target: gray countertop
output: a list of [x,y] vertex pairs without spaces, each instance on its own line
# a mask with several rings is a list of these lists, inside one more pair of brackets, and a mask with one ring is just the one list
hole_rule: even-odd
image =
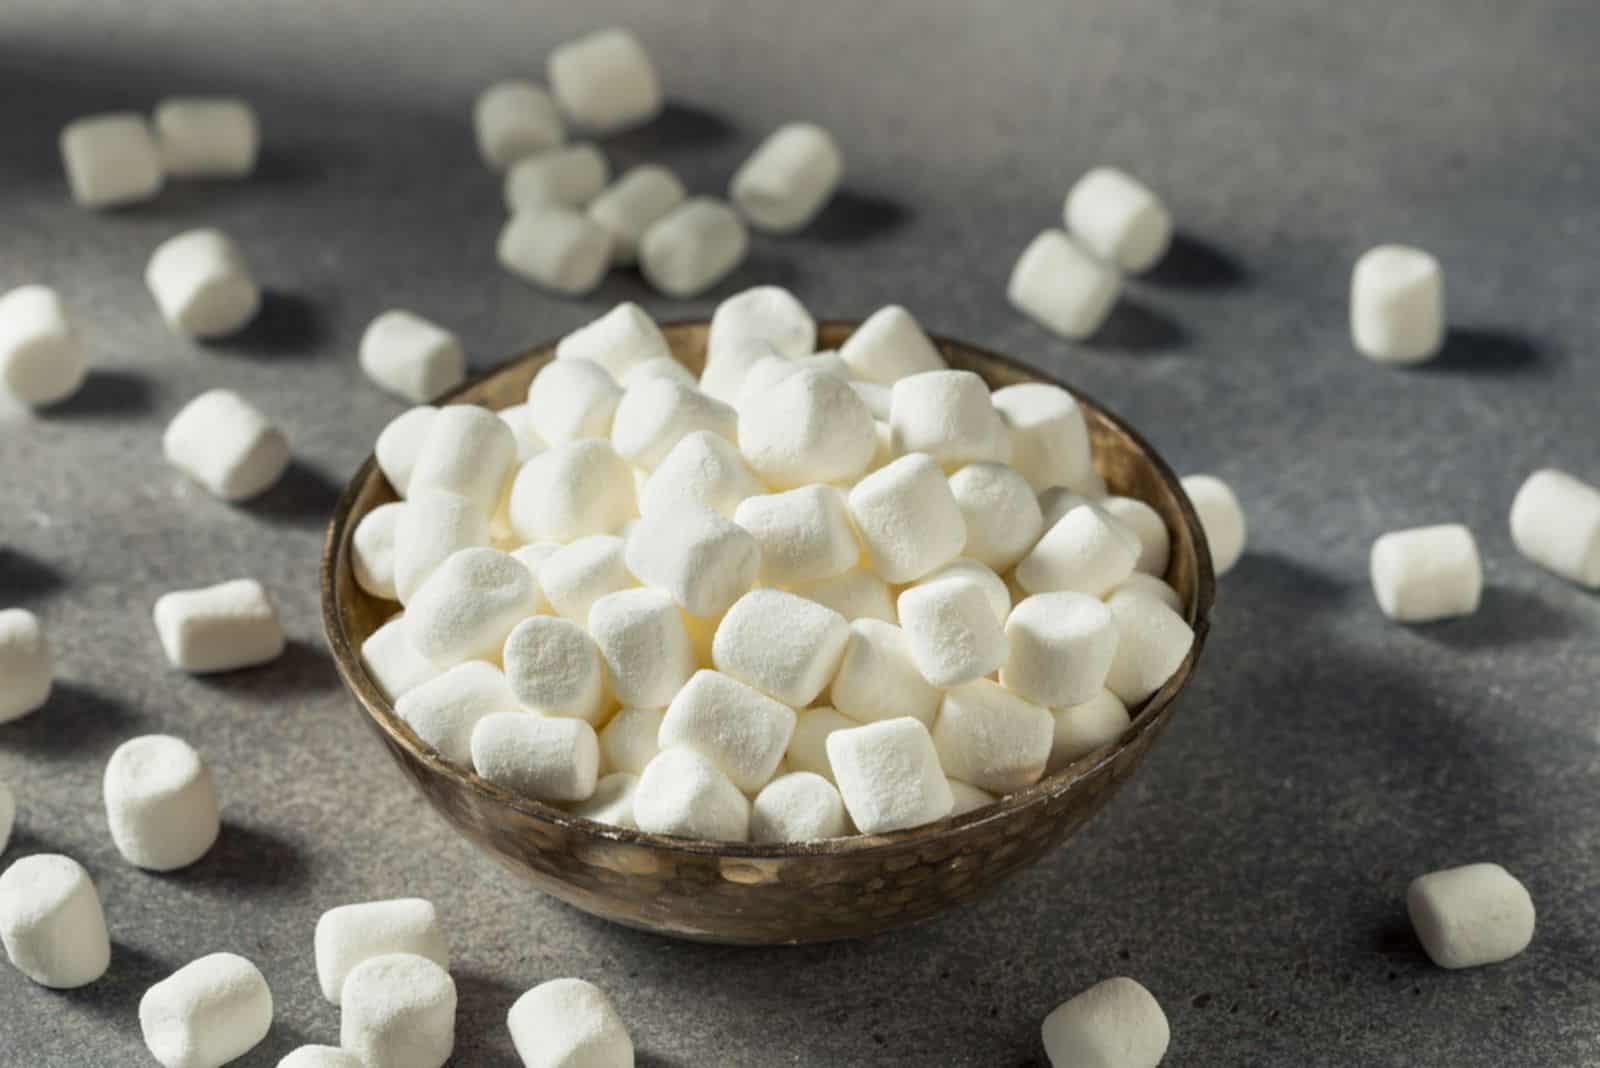
[[[1512,550],[1505,518],[1514,489],[1532,468],[1551,464],[1600,480],[1595,252],[1600,246],[1599,7],[1549,2],[1229,2],[749,4],[725,0],[572,4],[12,2],[0,14],[0,285],[56,284],[76,311],[96,369],[83,393],[55,412],[0,414],[0,603],[38,611],[53,635],[60,685],[43,712],[0,730],[0,775],[20,797],[19,831],[6,857],[63,850],[97,879],[116,943],[111,973],[83,991],[51,993],[0,965],[0,1064],[39,1067],[145,1064],[135,1007],[148,984],[203,952],[234,949],[262,966],[279,1006],[271,1037],[239,1064],[268,1067],[298,1042],[337,1040],[337,1014],[316,992],[310,934],[323,909],[354,900],[416,893],[439,904],[462,998],[456,1065],[515,1064],[503,1016],[518,993],[544,978],[579,974],[611,991],[648,1065],[1042,1065],[1037,1023],[1059,1001],[1102,977],[1129,973],[1154,990],[1172,1019],[1171,1065],[1572,1065],[1600,1062],[1600,823],[1596,819],[1600,600],[1531,567]],[[380,309],[406,306],[455,327],[480,370],[629,298],[668,318],[706,314],[720,296],[758,281],[789,285],[820,316],[851,317],[900,301],[937,329],[1056,370],[1133,421],[1181,471],[1215,471],[1235,485],[1251,518],[1250,553],[1220,585],[1214,633],[1195,683],[1145,768],[1083,833],[990,898],[917,929],[859,943],[784,950],[709,948],[623,931],[529,891],[445,827],[390,764],[338,684],[321,640],[315,567],[335,492],[400,405],[365,382],[353,354],[362,327]],[[699,191],[716,192],[765,130],[794,117],[830,126],[848,155],[848,187],[817,226],[793,240],[759,239],[745,268],[705,299],[675,304],[620,274],[582,302],[547,298],[495,268],[500,190],[476,158],[468,118],[474,93],[495,77],[539,74],[550,45],[612,21],[635,26],[656,57],[673,103],[663,120],[605,144],[616,165],[662,159]],[[1015,255],[1057,213],[1070,180],[1101,161],[1124,165],[1166,195],[1184,235],[1165,266],[1136,282],[1102,336],[1083,346],[1055,340],[1007,308],[1003,285]],[[185,91],[244,92],[259,106],[267,149],[248,183],[174,185],[150,205],[94,216],[68,200],[54,141],[65,120]],[[117,742],[156,729],[189,737],[216,768],[227,827],[215,851],[190,871],[152,877],[121,864],[105,832],[98,777]],[[1512,963],[1458,974],[1432,968],[1408,933],[1402,894],[1413,874],[1485,858],[1523,877],[1540,909],[1534,945]],[[186,484],[161,462],[160,429],[190,395],[219,384],[238,388],[283,424],[297,457],[289,478],[258,502],[230,508]],[[1353,258],[1385,239],[1421,244],[1445,263],[1453,334],[1440,360],[1411,372],[1375,367],[1350,350],[1345,294]],[[164,329],[140,277],[161,238],[203,223],[232,231],[271,291],[263,318],[240,339],[200,348]],[[250,574],[269,585],[293,640],[279,663],[207,680],[165,666],[148,615],[160,592]],[[1365,583],[1369,543],[1385,529],[1462,521],[1478,534],[1489,584],[1478,615],[1425,629],[1385,625]]]

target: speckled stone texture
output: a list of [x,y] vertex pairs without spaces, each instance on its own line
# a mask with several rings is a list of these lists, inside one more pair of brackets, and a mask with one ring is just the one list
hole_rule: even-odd
[[[95,372],[77,399],[41,415],[0,413],[0,602],[33,608],[51,628],[59,691],[38,716],[0,728],[0,774],[19,795],[18,833],[4,860],[49,848],[77,856],[96,878],[116,943],[108,977],[75,993],[42,990],[0,965],[0,1065],[144,1064],[135,1008],[144,988],[197,955],[231,949],[261,965],[279,1006],[272,1035],[239,1065],[268,1068],[297,1043],[334,1041],[338,1013],[317,994],[310,936],[322,910],[349,901],[417,893],[439,904],[461,993],[458,1065],[514,1065],[504,1014],[523,989],[552,976],[582,975],[609,991],[648,1065],[1042,1065],[1037,1024],[1061,999],[1113,973],[1137,976],[1172,1017],[1171,1065],[1575,1065],[1600,1060],[1600,826],[1595,819],[1600,603],[1516,556],[1504,517],[1524,475],[1548,463],[1599,479],[1594,251],[1600,244],[1600,144],[1593,136],[1600,12],[1586,4],[1419,1],[1415,4],[1129,0],[977,6],[909,0],[873,3],[211,4],[24,0],[0,14],[0,98],[9,103],[0,181],[0,285],[56,284],[79,321]],[[849,317],[902,301],[940,331],[1054,367],[1136,424],[1181,471],[1213,470],[1235,485],[1251,517],[1251,551],[1223,582],[1200,676],[1143,770],[1072,843],[989,899],[918,929],[870,941],[777,952],[675,943],[607,925],[533,894],[445,828],[395,768],[338,687],[319,635],[315,563],[334,492],[399,405],[365,381],[355,359],[360,330],[381,309],[406,306],[459,332],[477,369],[631,298],[665,318],[706,314],[719,296],[756,281],[788,284],[820,315]],[[845,191],[814,227],[795,239],[758,238],[748,265],[704,300],[665,302],[625,273],[578,303],[546,298],[495,268],[499,183],[477,160],[468,116],[475,91],[501,76],[533,75],[554,43],[613,21],[634,26],[655,54],[674,105],[656,125],[605,142],[616,167],[660,158],[698,191],[717,192],[767,130],[800,117],[832,128],[848,158]],[[1051,339],[1005,306],[1006,273],[1080,171],[1101,161],[1123,165],[1166,195],[1184,234],[1165,266],[1137,281],[1102,336],[1081,346]],[[98,216],[70,204],[54,143],[60,125],[79,115],[196,91],[242,92],[259,106],[266,150],[249,183],[173,183],[153,203]],[[214,852],[191,870],[155,877],[120,863],[103,824],[99,774],[117,742],[155,729],[187,736],[215,769],[226,828]],[[1456,974],[1433,969],[1407,930],[1403,893],[1413,874],[1481,859],[1500,861],[1527,883],[1541,915],[1532,948],[1509,964]],[[258,501],[232,508],[183,483],[159,458],[162,425],[193,393],[222,384],[240,390],[285,426],[297,459],[286,481]],[[1354,257],[1386,239],[1420,244],[1444,262],[1453,335],[1438,362],[1409,372],[1371,366],[1350,348],[1345,296]],[[159,593],[248,573],[270,586],[293,642],[279,663],[193,680],[167,670],[147,614]],[[263,320],[235,340],[202,347],[167,332],[139,276],[159,240],[196,225],[219,225],[237,237],[269,294]],[[1383,530],[1445,520],[1471,524],[1485,556],[1487,595],[1476,617],[1408,631],[1382,623],[1365,582],[1367,547]]]

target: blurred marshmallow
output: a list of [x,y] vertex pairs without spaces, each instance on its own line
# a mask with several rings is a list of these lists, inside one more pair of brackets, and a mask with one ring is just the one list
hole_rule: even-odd
[[1103,324],[1117,298],[1122,282],[1116,269],[1095,258],[1063,230],[1048,229],[1040,233],[1026,248],[1014,266],[1006,293],[1013,306],[1053,332],[1067,339],[1078,340],[1089,337]]
[[427,402],[462,382],[465,375],[465,354],[459,341],[453,334],[429,320],[403,309],[392,309],[377,316],[367,327],[360,341],[358,358],[363,371],[378,386],[415,404]]
[[603,279],[611,258],[612,238],[607,230],[584,215],[569,208],[545,205],[511,215],[501,231],[497,243],[497,259],[505,269],[541,287],[561,295],[578,296],[592,291]]
[[1600,588],[1600,489],[1558,470],[1544,469],[1531,474],[1518,491],[1510,511],[1510,529],[1515,546],[1527,559],[1568,580],[1591,589]]
[[81,343],[67,317],[64,304],[55,290],[41,285],[23,285],[0,296],[0,386],[25,405],[41,408],[65,400],[77,391],[87,376],[87,366]]
[[648,282],[665,295],[685,299],[698,295],[730,274],[746,258],[749,242],[748,232],[736,213],[724,202],[709,197],[697,196],[684,201],[649,227],[640,240],[638,255],[641,270]]
[[1102,166],[1087,171],[1073,186],[1066,197],[1063,212],[1064,222],[1078,240],[1098,258],[1133,273],[1145,271],[1157,263],[1170,247],[1173,227],[1170,215],[1158,197],[1134,177],[1118,169]]
[[479,151],[486,164],[494,171],[504,171],[523,158],[554,149],[565,141],[565,129],[553,99],[543,88],[524,81],[503,81],[490,86],[479,95],[474,106],[474,130]]
[[776,233],[792,233],[806,226],[818,215],[836,190],[843,173],[843,157],[835,140],[824,128],[811,123],[797,122],[784,125],[769,135],[733,176],[729,197],[756,228]]
[[1398,245],[1381,245],[1367,251],[1358,260],[1352,272],[1350,308],[1352,338],[1357,350],[1379,363],[1416,364],[1436,356],[1445,338],[1444,283],[1439,262],[1424,250]]
[[915,318],[903,306],[891,305],[877,310],[855,330],[839,349],[839,354],[856,378],[888,386],[907,376],[946,368],[946,362]]
[[226,97],[174,97],[162,100],[154,110],[153,125],[164,172],[173,177],[237,178],[247,176],[255,167],[260,141],[259,124],[254,111],[246,100]]
[[164,174],[159,149],[149,124],[142,115],[128,112],[116,112],[75,120],[63,128],[58,142],[72,196],[78,204],[91,208],[107,208],[150,199],[162,189]]
[[52,660],[48,641],[40,621],[34,613],[20,608],[0,609],[0,677],[6,681],[0,689],[0,724],[14,721],[35,711],[44,705],[51,694],[53,683]]
[[687,188],[672,171],[661,165],[646,164],[632,168],[588,203],[587,215],[612,235],[612,262],[621,266],[637,261],[639,245],[648,229],[687,199]]
[[547,61],[547,79],[562,110],[571,120],[598,133],[610,133],[651,121],[663,108],[663,96],[658,75],[644,46],[632,32],[618,27],[593,32],[552,49]]
[[1372,546],[1370,562],[1371,582],[1380,608],[1387,617],[1399,623],[1425,623],[1471,614],[1477,610],[1482,596],[1482,568],[1473,532],[1457,523],[1390,532],[1379,537]]
[[610,167],[605,157],[594,144],[583,142],[558,147],[520,159],[507,172],[503,191],[508,212],[513,214],[551,208],[581,210],[603,190],[610,177]]

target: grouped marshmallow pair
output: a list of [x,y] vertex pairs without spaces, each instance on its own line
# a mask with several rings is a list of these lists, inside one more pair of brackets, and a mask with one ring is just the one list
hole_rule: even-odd
[[60,134],[60,149],[72,195],[77,202],[90,208],[109,208],[149,199],[161,191],[165,178],[240,178],[253,171],[259,149],[259,124],[252,108],[243,100],[219,97],[187,97],[162,100],[151,119],[135,112],[116,112],[74,120]]

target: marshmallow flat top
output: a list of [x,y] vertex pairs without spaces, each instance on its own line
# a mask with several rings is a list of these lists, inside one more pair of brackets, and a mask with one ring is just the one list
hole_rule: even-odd
[[161,439],[166,460],[220,499],[239,502],[259,495],[276,483],[289,465],[290,453],[284,434],[260,411],[234,391],[214,388],[193,398],[169,423]]
[[[1215,574],[1220,577],[1233,567],[1243,553],[1247,538],[1246,519],[1242,508],[1232,489],[1222,480],[1210,475],[1186,475],[1181,481],[1185,493],[1189,496],[1202,525],[1212,557]],[[1159,576],[1163,570],[1150,572]]]
[[656,358],[671,358],[670,347],[657,325],[647,312],[632,302],[624,302],[561,339],[556,348],[557,360],[580,358],[586,359],[601,366],[620,382],[631,369]]
[[829,733],[826,748],[836,782],[853,823],[862,833],[871,834],[913,827],[949,816],[955,802],[930,733],[922,723],[907,716]]
[[1064,221],[1075,237],[1097,257],[1134,273],[1149,269],[1164,255],[1170,245],[1173,228],[1171,217],[1166,208],[1151,190],[1132,176],[1116,168],[1101,166],[1086,172],[1069,191],[1063,209]]
[[154,605],[153,617],[159,639],[170,664],[189,673],[206,674],[252,666],[277,659],[288,643],[265,588],[254,579],[237,579],[201,589],[165,593]]
[[757,588],[735,602],[717,628],[713,642],[713,660],[717,669],[792,707],[803,707],[812,702],[834,676],[849,638],[849,625],[837,612],[792,594],[769,588]]
[[660,749],[688,748],[715,766],[746,794],[755,794],[771,779],[790,742],[796,720],[793,709],[732,678],[715,671],[699,670],[675,696],[663,719],[658,738]]
[[1477,863],[1419,876],[1408,887],[1407,908],[1418,938],[1434,963],[1449,970],[1502,962],[1522,952],[1530,944],[1535,928],[1535,908],[1526,887],[1499,864]]
[[130,112],[116,112],[78,119],[68,124],[60,133],[59,144],[72,196],[78,204],[92,208],[109,208],[152,198],[161,190],[164,180],[162,162],[153,131],[143,115]]
[[481,156],[491,169],[501,172],[523,158],[558,147],[565,141],[566,132],[553,98],[543,89],[531,83],[513,80],[496,83],[483,91],[476,100],[473,114],[475,135]]
[[1043,1043],[1052,1068],[1155,1068],[1165,1055],[1170,1041],[1169,1025],[1163,1010],[1152,994],[1134,979],[1119,977],[1100,982],[1058,1006],[1042,1023]]
[[359,1056],[366,1065],[388,1068],[442,1068],[454,1050],[457,995],[455,984],[444,968],[426,957],[405,953],[394,953],[365,960],[349,973],[341,992],[341,1046]]
[[590,218],[609,232],[613,240],[613,264],[631,264],[637,260],[639,243],[652,225],[669,214],[687,198],[687,190],[682,181],[670,170],[657,164],[645,164],[633,168],[589,202],[586,210]]
[[142,869],[169,872],[196,862],[212,847],[220,832],[219,806],[212,773],[197,751],[183,740],[167,735],[147,735],[122,743],[109,760],[103,778],[103,795],[112,839],[125,859]]
[[365,960],[391,953],[407,953],[422,956],[444,968],[448,968],[448,951],[434,905],[422,898],[401,898],[348,904],[332,908],[322,914],[316,925],[313,942],[318,982],[325,999],[339,1005],[344,982],[352,970]]
[[915,318],[903,307],[890,305],[875,312],[857,328],[839,349],[839,354],[856,378],[888,386],[909,375],[946,369],[946,362]]

